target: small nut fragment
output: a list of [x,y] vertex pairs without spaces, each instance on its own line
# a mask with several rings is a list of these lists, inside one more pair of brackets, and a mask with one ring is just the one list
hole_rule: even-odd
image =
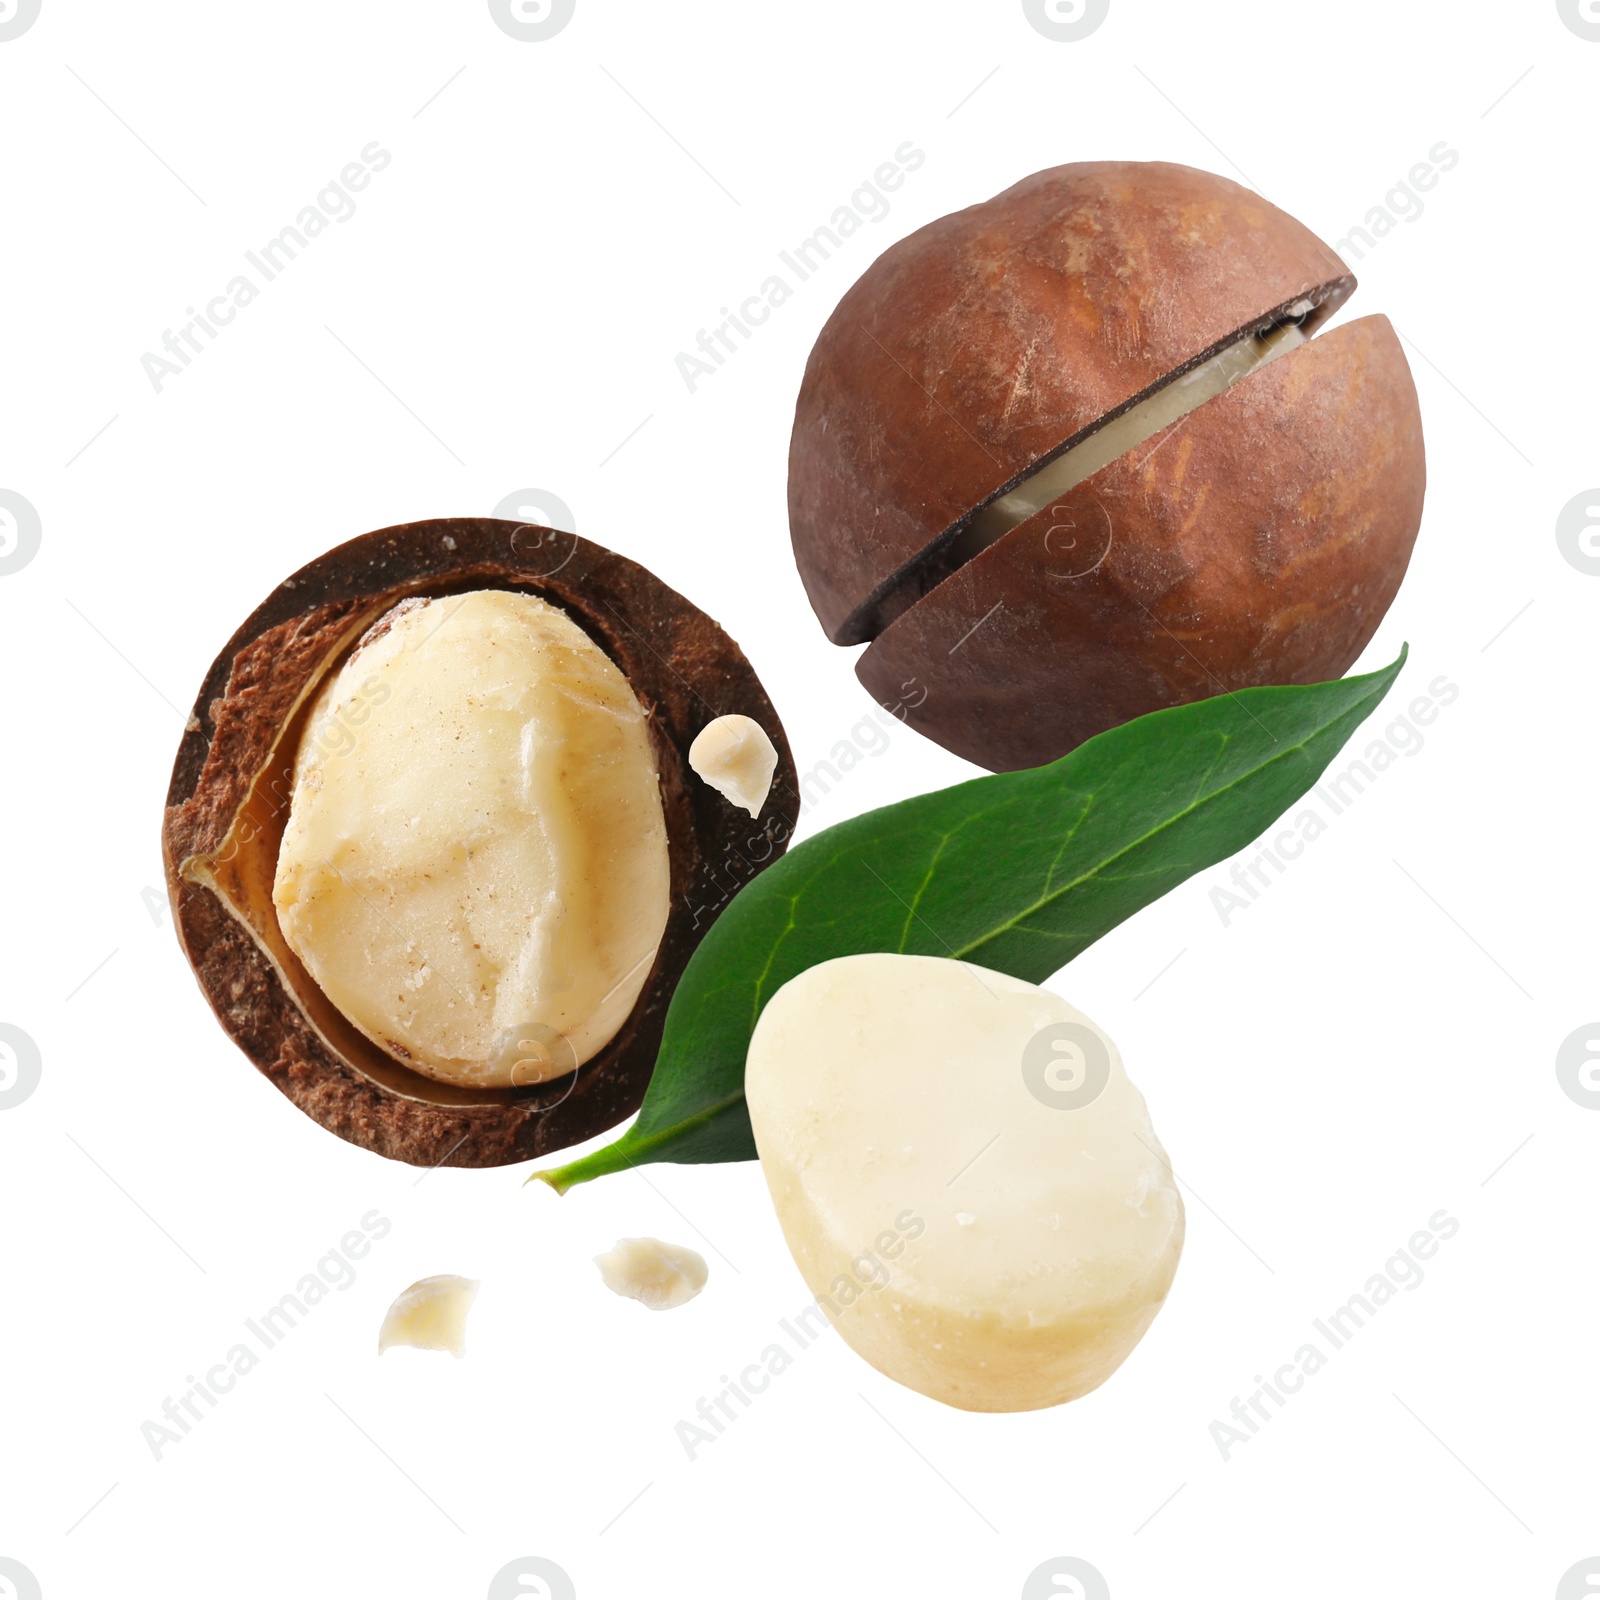
[[708,1266],[702,1257],[692,1250],[651,1238],[619,1239],[613,1249],[594,1258],[606,1286],[616,1294],[637,1300],[651,1310],[670,1309],[683,1305],[700,1293],[708,1279]]
[[480,1281],[449,1274],[428,1277],[411,1285],[394,1301],[386,1315],[379,1336],[379,1355],[395,1345],[427,1350],[447,1350],[459,1360],[465,1353],[465,1321],[480,1288]]
[[748,811],[752,817],[758,816],[770,790],[778,760],[777,751],[765,730],[751,717],[735,714],[718,717],[701,730],[690,746],[689,760],[694,772],[733,803]]
[[948,1404],[977,1412],[1035,1409],[1077,1398],[1105,1381],[1136,1345],[1164,1303],[1185,1235],[1182,1201],[1138,1090],[1128,1081],[1114,1046],[1087,1018],[1049,991],[967,963],[919,956],[864,954],[815,965],[781,987],[762,1012],[748,1052],[745,1091],[760,1159],[786,1240],[805,1280],[848,1344],[887,1377]]

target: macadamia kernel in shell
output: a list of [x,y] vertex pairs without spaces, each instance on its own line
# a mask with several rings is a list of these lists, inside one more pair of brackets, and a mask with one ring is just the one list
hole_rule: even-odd
[[805,1280],[847,1343],[888,1377],[953,1406],[979,1411],[1031,1410],[1077,1398],[1105,1381],[1136,1345],[1165,1301],[1185,1236],[1182,1200],[1140,1095],[1126,1077],[1115,1048],[1086,1017],[1049,991],[967,963],[921,956],[865,954],[823,962],[784,984],[763,1010],[748,1051],[745,1091],[761,1163],[787,1243]]
[[659,781],[644,713],[621,671],[565,613],[535,597],[510,591],[480,591],[397,606],[327,682],[311,709],[300,744],[272,896],[285,939],[321,989],[351,1022],[406,1065],[442,1081],[478,1087],[532,1084],[564,1075],[599,1052],[623,1025],[649,974],[669,913],[669,863]]

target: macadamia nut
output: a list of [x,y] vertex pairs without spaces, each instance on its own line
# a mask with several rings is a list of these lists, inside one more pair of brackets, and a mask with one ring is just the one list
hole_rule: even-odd
[[967,963],[920,956],[869,953],[821,963],[783,985],[759,1017],[747,1058],[745,1091],[761,1162],[787,1243],[809,1287],[850,1346],[888,1377],[950,1405],[977,1411],[1026,1410],[1073,1400],[1105,1382],[1150,1326],[1172,1283],[1185,1233],[1182,1200],[1140,1094],[1127,1078],[1115,1047],[1087,1018],[1049,991]]
[[321,989],[356,1027],[407,1065],[438,1080],[475,1087],[532,1084],[566,1074],[604,1048],[625,1021],[651,969],[669,912],[669,863],[659,781],[643,711],[620,670],[566,614],[533,596],[509,591],[481,591],[402,603],[383,620],[322,689],[304,726],[272,895],[285,939]]
[[825,634],[839,645],[865,644],[854,670],[874,699],[912,729],[989,770],[1020,770],[1053,761],[1100,733],[1157,710],[1259,685],[1317,683],[1342,676],[1373,637],[1403,578],[1421,522],[1427,470],[1418,397],[1400,337],[1382,315],[1328,325],[1357,286],[1347,263],[1293,217],[1228,178],[1165,162],[1086,161],[1041,170],[988,200],[941,217],[896,242],[851,285],[817,338],[800,386],[790,447],[789,522],[796,565]]
[[767,798],[777,763],[777,752],[767,732],[752,718],[742,715],[719,716],[700,731],[690,746],[689,759],[692,770],[734,804],[748,811],[753,818],[758,815]]
[[406,1346],[426,1350],[447,1350],[459,1360],[465,1353],[465,1321],[480,1288],[479,1281],[448,1274],[425,1278],[410,1286],[395,1300],[386,1315],[379,1336],[379,1355],[394,1346]]
[[652,1238],[619,1238],[612,1250],[594,1258],[606,1286],[618,1295],[634,1299],[653,1310],[677,1308],[695,1297],[703,1289],[708,1277],[707,1263],[697,1252]]

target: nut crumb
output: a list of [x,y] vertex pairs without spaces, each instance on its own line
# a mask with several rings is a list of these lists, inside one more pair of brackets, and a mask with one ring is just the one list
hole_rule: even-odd
[[613,1249],[594,1258],[606,1286],[621,1296],[635,1299],[651,1310],[672,1309],[687,1303],[703,1289],[709,1275],[705,1260],[694,1251],[652,1238],[619,1239]]
[[386,1315],[379,1336],[379,1355],[395,1345],[427,1350],[447,1350],[459,1360],[465,1353],[465,1321],[480,1287],[479,1281],[448,1274],[426,1278],[411,1285],[394,1301]]
[[777,763],[777,751],[765,730],[751,717],[733,714],[717,717],[697,734],[689,750],[689,766],[704,780],[734,804],[748,811],[752,817],[757,817],[768,796]]

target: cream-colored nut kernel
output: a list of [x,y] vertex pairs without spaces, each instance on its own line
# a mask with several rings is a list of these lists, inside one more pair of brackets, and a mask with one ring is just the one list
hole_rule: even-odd
[[780,988],[760,1016],[747,1057],[745,1091],[761,1163],[787,1243],[805,1280],[848,1344],[888,1377],[950,1405],[978,1411],[1024,1410],[1059,1404],[1096,1388],[1125,1359],[1153,1320],[1175,1274],[1184,1234],[1182,1201],[1141,1097],[1126,1076],[1115,1048],[1088,1019],[1052,992],[967,963],[928,957],[871,953],[813,966]]
[[421,1280],[407,1288],[393,1303],[385,1317],[379,1336],[379,1355],[397,1345],[426,1350],[447,1350],[458,1359],[465,1355],[465,1329],[467,1316],[480,1288],[480,1282],[455,1275],[438,1275]]
[[670,909],[666,825],[645,716],[621,671],[566,614],[531,595],[481,590],[397,607],[320,691],[303,733],[272,895],[285,939],[322,990],[361,1031],[418,1072],[470,1087],[524,1085],[562,1076],[603,1049],[626,1020],[651,970]]
[[670,1309],[683,1305],[701,1292],[708,1278],[706,1260],[692,1250],[651,1238],[619,1239],[613,1249],[594,1258],[606,1286],[619,1295],[637,1300],[651,1310]]
[[758,722],[746,716],[734,714],[717,717],[700,731],[690,746],[689,759],[693,771],[733,803],[757,817],[768,796],[778,759],[772,740]]

